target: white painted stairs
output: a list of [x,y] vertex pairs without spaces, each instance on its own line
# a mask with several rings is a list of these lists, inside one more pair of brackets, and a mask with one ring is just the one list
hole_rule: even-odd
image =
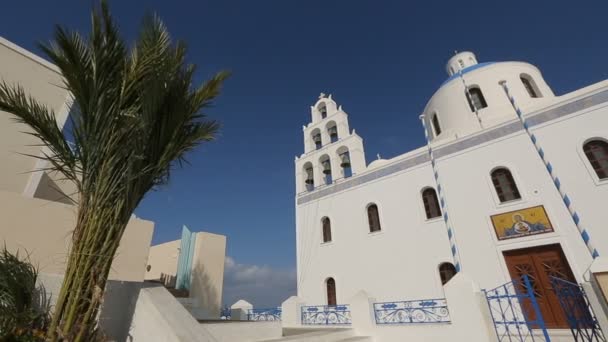
[[261,341],[259,342],[374,342],[373,338],[368,336],[356,336],[353,329],[341,328],[327,328],[319,329],[309,328],[311,329],[304,328],[300,329],[284,329],[284,336],[280,338]]

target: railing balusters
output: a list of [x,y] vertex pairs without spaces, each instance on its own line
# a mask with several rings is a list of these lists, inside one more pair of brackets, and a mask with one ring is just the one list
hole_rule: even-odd
[[450,318],[446,300],[444,297],[439,299],[428,299],[408,301],[382,302],[373,304],[377,324],[413,324],[420,323],[450,323]]

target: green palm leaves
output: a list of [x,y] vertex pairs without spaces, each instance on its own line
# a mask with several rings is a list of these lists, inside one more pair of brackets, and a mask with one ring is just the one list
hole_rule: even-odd
[[134,210],[151,187],[168,182],[173,167],[182,165],[187,153],[201,143],[213,140],[220,125],[206,118],[204,111],[220,93],[220,88],[229,74],[221,71],[199,87],[193,87],[196,67],[186,62],[186,46],[181,42],[173,43],[165,26],[157,17],[148,17],[144,20],[139,37],[132,48],[127,47],[111,17],[107,4],[102,0],[100,11],[93,11],[91,33],[87,38],[59,27],[55,30],[54,41],[41,47],[48,57],[59,67],[65,80],[65,86],[74,98],[67,132],[62,132],[56,121],[54,112],[27,95],[21,87],[0,83],[0,109],[13,114],[18,122],[25,123],[50,151],[44,158],[49,162],[49,168],[75,183],[79,193],[77,221],[73,236],[73,243],[63,286],[59,295],[48,337],[52,340],[67,339],[71,341],[89,340],[113,258],[125,228]]

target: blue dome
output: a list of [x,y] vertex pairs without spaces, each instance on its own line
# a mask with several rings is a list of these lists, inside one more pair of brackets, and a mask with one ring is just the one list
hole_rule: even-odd
[[[464,69],[462,69],[461,73],[464,74],[489,65],[495,64],[497,62],[483,62],[485,63],[481,63],[473,65]],[[458,78],[460,75],[460,73],[455,73],[455,74],[451,76],[447,79],[441,84],[441,87],[448,83],[454,79]]]

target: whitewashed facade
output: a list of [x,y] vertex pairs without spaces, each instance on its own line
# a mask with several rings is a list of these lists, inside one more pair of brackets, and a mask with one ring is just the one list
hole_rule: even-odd
[[[296,218],[298,301],[304,305],[334,304],[326,281],[333,279],[337,304],[347,304],[362,291],[377,302],[447,298],[439,271],[441,263],[451,263],[478,287],[490,289],[512,280],[519,269],[518,260],[528,258],[537,268],[536,273],[570,272],[570,280],[580,283],[588,280],[588,272],[594,256],[608,256],[608,178],[600,173],[608,166],[608,159],[591,162],[583,146],[592,140],[600,148],[608,142],[608,80],[556,97],[536,66],[520,62],[478,63],[473,53],[463,52],[451,58],[446,67],[449,77],[430,99],[420,117],[427,130],[430,144],[391,159],[366,163],[363,141],[348,124],[348,116],[332,98],[323,94],[311,109],[312,121],[304,127],[304,154],[296,158]],[[542,213],[542,209],[523,210],[542,206],[549,221],[544,232],[528,233],[530,226],[541,227],[527,217],[523,220],[529,223],[519,235],[506,236],[493,224],[492,216],[508,213],[515,228],[517,212]],[[428,188],[436,189],[441,188],[437,201],[444,204],[439,216],[429,219],[421,193]],[[509,178],[499,176],[493,180],[492,173],[499,169],[509,170],[519,196],[500,198],[495,182],[504,187]],[[549,328],[565,328],[558,312],[551,318],[551,303],[544,302],[544,316]],[[374,203],[378,207],[380,230],[371,232],[367,208]],[[328,217],[332,237],[323,234],[323,222]],[[380,341],[391,339],[376,330],[369,331]],[[534,271],[527,272],[543,287],[542,280]],[[551,266],[550,254],[564,263]],[[431,163],[429,146],[433,153],[435,170]],[[331,135],[334,124],[337,128],[337,138]],[[516,107],[521,110],[523,121],[517,116]],[[606,151],[594,149],[596,156]],[[350,163],[343,158],[347,150]],[[513,104],[505,90],[512,96]]]

